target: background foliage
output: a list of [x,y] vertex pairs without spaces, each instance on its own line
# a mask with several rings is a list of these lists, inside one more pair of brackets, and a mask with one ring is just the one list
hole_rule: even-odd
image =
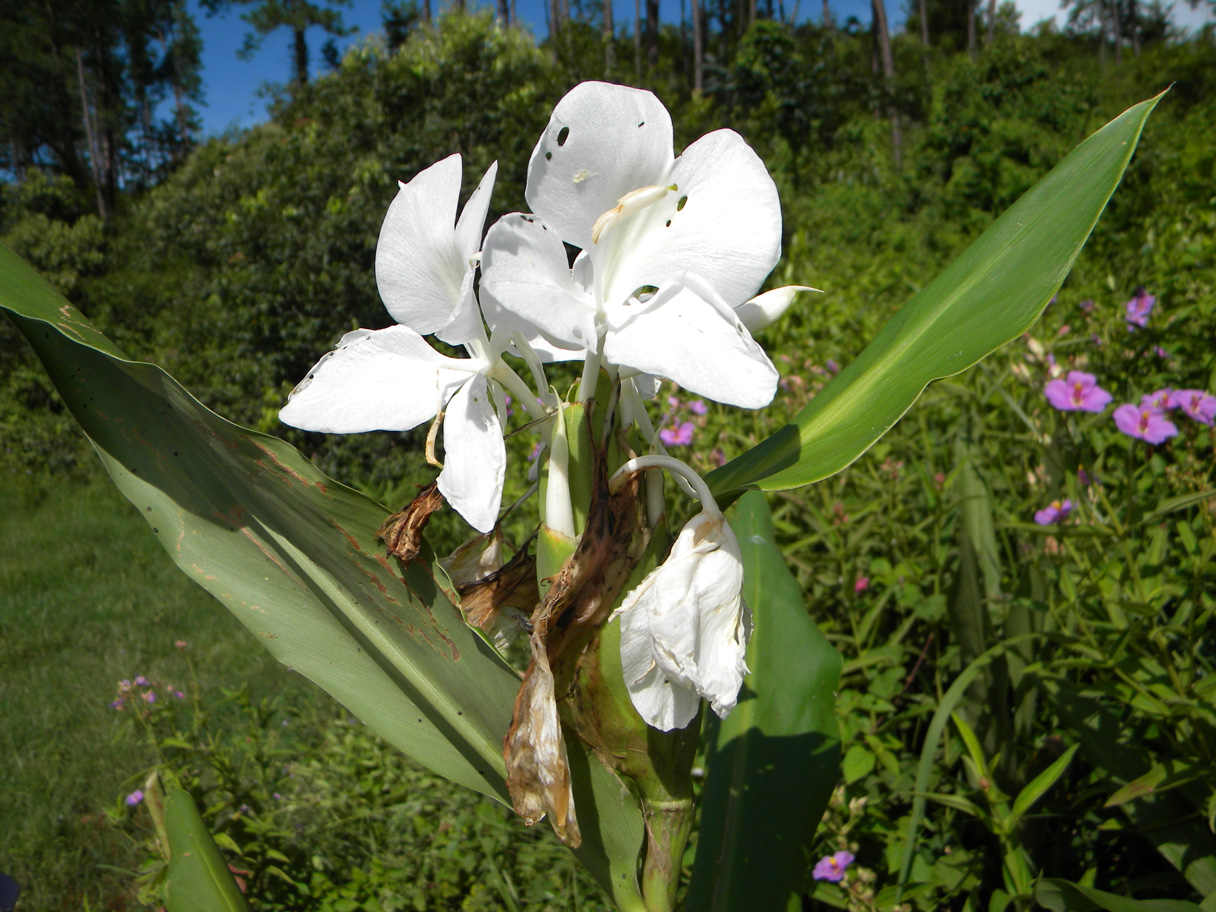
[[[845,659],[838,706],[844,774],[820,833],[819,854],[849,848],[859,859],[841,888],[806,878],[807,904],[859,908],[997,908],[1029,878],[1060,878],[1118,895],[1206,902],[1216,893],[1216,693],[1211,628],[1216,561],[1212,430],[1178,415],[1179,436],[1156,448],[1119,434],[1109,417],[1056,414],[1041,396],[1053,369],[1086,369],[1123,403],[1163,387],[1216,389],[1216,46],[1212,33],[1172,40],[1142,8],[1139,56],[1082,33],[1019,35],[1002,26],[969,55],[965,26],[930,4],[931,45],[923,49],[915,20],[894,42],[895,81],[875,75],[872,35],[851,24],[787,26],[777,14],[745,26],[728,12],[713,18],[702,93],[695,93],[687,31],[658,29],[655,60],[638,67],[630,39],[618,37],[610,70],[594,16],[569,22],[546,47],[484,15],[450,14],[427,26],[407,17],[391,47],[369,43],[347,54],[327,76],[284,92],[269,122],[239,134],[140,152],[140,119],[124,113],[112,135],[127,169],[107,201],[86,162],[45,151],[12,169],[0,195],[0,239],[30,261],[127,352],[160,363],[211,407],[234,420],[287,436],[330,473],[390,502],[405,500],[425,471],[414,435],[312,436],[280,427],[275,416],[288,390],[344,330],[387,324],[371,270],[378,226],[397,181],[458,150],[469,190],[495,158],[502,167],[490,217],[522,206],[526,158],[554,102],[578,79],[608,77],[654,88],[673,112],[678,146],[719,125],[738,129],[766,160],[782,193],[786,253],[772,283],[808,282],[828,292],[794,310],[762,340],[784,375],[778,402],[767,413],[739,417],[711,407],[687,456],[706,470],[772,431],[864,346],[884,320],[1085,135],[1130,104],[1175,83],[1067,284],[1033,333],[964,375],[936,385],[885,440],[837,478],[773,498],[776,534],[816,621]],[[192,791],[261,909],[601,908],[595,889],[550,838],[411,767],[281,670],[237,662],[234,630],[205,631],[219,613],[140,550],[112,499],[94,486],[95,461],[15,330],[0,324],[0,473],[25,483],[6,490],[2,649],[6,768],[20,769],[20,789],[3,791],[2,866],[26,885],[29,908],[139,907],[132,874],[154,860],[148,820],[122,803],[148,764],[166,762]],[[153,669],[190,698],[158,705],[145,721],[104,708],[117,679]],[[180,653],[148,632],[171,615],[187,640],[214,636],[206,654]],[[1130,333],[1121,306],[1142,285],[1159,299],[1147,328]],[[1066,496],[1078,506],[1065,526],[1035,526],[1033,511]],[[99,665],[61,632],[82,630],[114,660]],[[901,118],[901,163],[895,166],[890,109]],[[53,814],[46,771],[67,790]],[[461,534],[438,518],[440,546]]]

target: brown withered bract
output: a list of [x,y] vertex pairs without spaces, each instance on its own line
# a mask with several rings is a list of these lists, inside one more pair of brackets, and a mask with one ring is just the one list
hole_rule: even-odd
[[540,600],[535,567],[535,557],[529,550],[530,538],[505,565],[477,580],[457,585],[460,598],[460,607],[468,624],[489,633],[499,624],[504,609],[514,609],[514,613],[529,617],[536,608]]
[[[593,484],[594,493],[585,529],[573,555],[553,578],[543,600],[532,615],[531,660],[515,702],[512,724],[503,743],[508,787],[515,810],[532,823],[540,813],[548,813],[558,837],[571,846],[577,846],[578,835],[566,752],[557,713],[555,674],[565,685],[573,680],[575,660],[609,616],[614,601],[646,546],[648,535],[642,516],[636,478],[629,480],[615,496],[609,493],[606,453],[597,447]],[[579,732],[590,745],[601,740],[592,732]]]
[[444,501],[435,481],[420,489],[420,492],[407,507],[391,516],[385,521],[377,532],[377,536],[385,543],[390,553],[407,563],[415,558],[421,549],[422,533],[432,514],[443,506]]

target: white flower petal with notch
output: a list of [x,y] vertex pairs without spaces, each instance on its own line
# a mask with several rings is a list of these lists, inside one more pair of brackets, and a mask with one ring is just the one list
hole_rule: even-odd
[[725,404],[758,409],[773,400],[779,376],[773,364],[733,311],[709,287],[691,275],[683,275],[679,284],[671,283],[646,302],[618,307],[610,312],[604,352],[610,362],[671,379],[689,391]]
[[673,161],[673,135],[671,117],[658,98],[648,91],[600,82],[584,82],[574,87],[558,103],[530,158],[525,195],[528,205],[568,243],[583,250],[591,246],[591,229],[597,219],[631,191],[653,184],[669,170]]
[[454,154],[419,173],[409,183],[399,183],[399,191],[385,215],[376,250],[376,280],[383,302],[394,319],[423,335],[440,332],[451,345],[469,341],[474,323],[481,328],[472,294],[471,277],[498,164],[493,162],[457,220],[462,171],[461,155]]
[[434,417],[458,388],[487,366],[482,359],[454,359],[439,354],[415,331],[401,324],[376,331],[359,329],[343,336],[335,350],[323,356],[293,392],[279,414],[283,423],[306,430],[329,433],[358,433],[376,430],[407,431]]

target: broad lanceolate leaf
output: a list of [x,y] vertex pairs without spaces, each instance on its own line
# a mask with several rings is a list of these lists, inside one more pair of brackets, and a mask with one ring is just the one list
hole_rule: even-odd
[[885,326],[857,359],[845,368],[788,424],[760,444],[708,476],[713,492],[725,494],[750,487],[776,491],[810,484],[846,468],[896,423],[931,381],[961,372],[1033,325],[1063,281],[1126,168],[1147,118],[1161,95],[1133,107],[1086,140],[1008,210],[944,272],[920,292]]
[[165,789],[164,806],[164,826],[167,839],[168,871],[164,887],[164,901],[169,912],[248,912],[249,907],[221,855],[211,834],[189,794],[180,788],[170,787]]
[[[136,507],[179,567],[227,606],[280,661],[316,682],[394,746],[437,773],[508,804],[502,748],[519,682],[519,676],[463,622],[447,579],[428,550],[406,567],[388,557],[374,534],[389,511],[364,496],[329,479],[283,441],[233,425],[206,409],[158,366],[130,361],[12,251],[0,246],[0,303],[33,345],[71,411],[86,431],[119,489]],[[638,893],[634,871],[644,832],[640,811],[620,780],[596,762],[581,767],[588,780],[575,785],[581,800],[595,802],[578,856],[624,906]]]
[[740,500],[730,524],[739,542],[744,568],[744,598],[755,615],[755,629],[746,654],[751,673],[745,679],[737,707],[723,722],[712,721],[708,730],[707,767],[699,842],[687,907],[702,912],[744,910],[751,912],[783,912],[802,883],[817,826],[839,777],[840,742],[832,705],[843,661],[806,613],[800,586],[789,572],[775,543],[772,521],[763,495],[751,491]]

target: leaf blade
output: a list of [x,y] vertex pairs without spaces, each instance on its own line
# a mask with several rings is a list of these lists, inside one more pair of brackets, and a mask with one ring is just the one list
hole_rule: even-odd
[[716,496],[752,487],[773,491],[801,486],[826,478],[851,464],[901,418],[931,381],[959,373],[1032,326],[1063,281],[1124,172],[1148,116],[1162,96],[1157,96],[1134,106],[1083,142],[987,229],[958,259],[896,314],[863,351],[814,397],[792,420],[763,442],[706,476]]

